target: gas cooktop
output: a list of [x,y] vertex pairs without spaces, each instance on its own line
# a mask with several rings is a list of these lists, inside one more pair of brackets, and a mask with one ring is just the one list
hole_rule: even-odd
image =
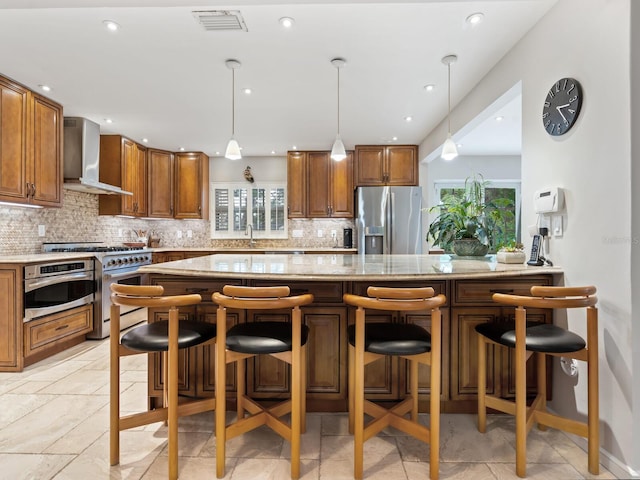
[[65,242],[61,243],[43,243],[43,251],[46,252],[122,252],[143,250],[144,247],[136,247],[120,245],[114,245],[110,246],[99,242]]

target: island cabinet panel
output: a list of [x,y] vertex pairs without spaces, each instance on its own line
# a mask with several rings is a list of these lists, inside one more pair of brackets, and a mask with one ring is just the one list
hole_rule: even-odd
[[398,145],[394,146],[374,145],[364,146],[358,145],[355,149],[354,174],[355,186],[417,186],[419,181],[418,172],[418,147],[414,145]]
[[174,208],[174,155],[172,152],[154,149],[148,149],[147,154],[148,180],[148,216],[154,218],[173,218]]
[[0,335],[0,369],[3,371],[21,371],[23,366],[22,345],[22,292],[17,290],[17,286],[22,284],[21,268],[2,268],[0,271],[0,331],[2,331],[2,335]]

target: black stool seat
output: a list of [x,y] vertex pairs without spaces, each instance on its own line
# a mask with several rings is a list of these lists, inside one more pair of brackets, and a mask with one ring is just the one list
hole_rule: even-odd
[[[575,352],[584,349],[586,344],[583,338],[576,334],[554,325],[528,321],[526,331],[526,350],[530,351],[548,353],[556,353]],[[491,322],[477,325],[475,328],[477,332],[495,342],[508,347],[515,348],[516,343],[515,326],[515,321],[508,321],[506,322]]]
[[[238,324],[232,327],[227,331],[226,344],[227,349],[235,352],[251,354],[266,354],[284,352],[292,350],[292,337],[291,324],[283,322],[271,321],[264,322],[254,322]],[[307,343],[309,332],[309,328],[305,325],[301,325],[301,347]]]
[[[156,352],[168,350],[168,321],[165,320],[139,326],[125,333],[121,339],[121,344],[133,350],[140,351],[152,351]],[[179,323],[178,348],[182,349],[198,345],[216,337],[216,325],[214,324],[189,320],[181,320]]]
[[[423,328],[414,324],[382,323],[369,323],[365,325],[365,340],[364,351],[385,355],[414,355],[431,351],[431,335]],[[355,324],[348,326],[348,340],[351,345],[355,347]]]

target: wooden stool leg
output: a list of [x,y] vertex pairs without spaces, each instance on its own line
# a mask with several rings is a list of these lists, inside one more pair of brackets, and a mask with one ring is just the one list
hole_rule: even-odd
[[599,370],[597,309],[594,307],[587,308],[587,339],[588,395],[588,469],[591,474],[599,475],[599,379],[598,368]]
[[478,366],[478,382],[477,391],[478,411],[477,415],[478,427],[478,431],[482,433],[486,432],[486,371],[487,367],[486,356],[486,347],[487,343],[482,335],[478,334],[478,356],[477,360]]
[[301,395],[300,402],[301,406],[300,411],[301,416],[300,425],[301,433],[306,433],[306,393],[307,371],[307,358],[306,345],[301,347]]
[[[441,378],[441,313],[439,309],[432,310],[432,324],[431,329],[432,345],[430,361],[430,457],[430,480],[438,480],[439,476],[439,454],[440,422],[440,400]],[[417,398],[417,389],[415,394]]]
[[349,343],[348,352],[348,369],[347,373],[348,377],[348,425],[349,433],[353,435],[354,431],[354,401],[356,393],[355,392],[355,368],[354,364],[355,358],[355,350]]
[[359,480],[363,479],[364,418],[364,331],[365,313],[363,307],[358,307],[356,311],[356,330],[354,354],[354,458],[354,479]]
[[301,423],[301,397],[302,393],[301,388],[302,371],[301,358],[301,347],[300,343],[301,335],[301,312],[299,307],[294,307],[292,315],[292,334],[291,375],[292,379],[291,396],[291,479],[298,479],[300,475],[300,445]]
[[526,328],[526,317],[524,308],[518,307],[515,314],[516,332],[515,361],[516,369],[516,439],[516,474],[520,477],[526,477],[526,438],[527,434],[526,419],[527,415],[526,394],[526,346],[525,342]]
[[168,449],[169,477],[170,480],[177,480],[178,476],[178,346],[179,324],[178,310],[175,306],[169,310],[168,355],[168,377],[166,380],[168,392],[168,433],[169,445]]
[[418,370],[419,364],[417,360],[409,360],[410,368],[410,394],[412,398],[412,408],[410,413],[410,417],[413,422],[418,422]]
[[111,305],[111,320],[112,324],[115,322],[111,329],[110,348],[110,465],[117,465],[119,462],[119,434],[120,430],[119,426],[120,406],[120,367],[119,344],[119,329],[120,307],[116,305]]
[[[539,352],[536,353],[537,369],[537,397],[539,397],[538,407],[537,410],[546,411],[547,387],[546,374],[546,354]],[[548,426],[538,423],[538,429],[542,431],[546,431]]]
[[247,359],[245,358],[236,361],[236,376],[237,380],[236,393],[236,403],[237,421],[245,417],[244,401],[246,393],[246,381]]
[[[226,416],[226,312],[225,307],[218,307],[217,312],[217,333],[215,351],[215,395],[216,399],[215,420],[216,450],[216,474],[217,478],[223,478],[225,469]],[[238,378],[238,385],[245,380]]]

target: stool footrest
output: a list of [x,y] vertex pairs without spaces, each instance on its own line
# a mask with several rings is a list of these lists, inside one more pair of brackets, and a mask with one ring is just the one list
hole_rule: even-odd
[[[161,421],[167,421],[168,417],[168,408],[164,407],[148,411],[136,413],[120,417],[119,424],[119,430],[121,431]],[[187,416],[215,409],[215,398],[206,399],[188,402],[178,406],[178,417]]]

